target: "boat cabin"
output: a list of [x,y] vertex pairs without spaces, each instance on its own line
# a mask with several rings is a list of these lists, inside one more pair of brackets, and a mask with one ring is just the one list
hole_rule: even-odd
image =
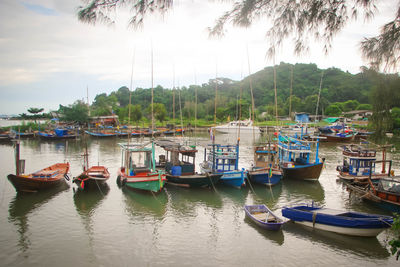
[[195,156],[197,152],[196,148],[192,146],[168,146],[164,148],[166,152],[166,158],[165,171],[172,174],[177,176],[184,175],[191,175],[195,174]]
[[347,172],[351,175],[358,176],[370,175],[370,171],[375,174],[376,150],[364,148],[358,145],[351,145],[347,146],[342,146],[343,161],[342,172]]
[[234,145],[230,145],[211,144],[209,147],[208,160],[212,165],[212,170],[219,172],[225,172],[238,170],[238,164],[239,146],[238,144]]
[[306,141],[294,138],[295,137],[285,136],[279,135],[278,150],[279,148],[279,161],[286,167],[290,165],[306,165],[312,163],[319,163],[318,153],[319,145],[318,141],[314,142],[316,145],[315,160],[312,156],[312,152],[311,145],[313,141]]
[[275,145],[272,145],[269,143],[263,146],[256,146],[254,152],[254,157],[255,167],[258,168],[266,168],[272,166],[272,168],[277,168],[278,166],[278,160],[277,149]]
[[147,173],[151,172],[155,170],[154,165],[153,148],[146,147],[142,144],[120,144],[122,151],[122,157],[121,172],[125,172],[129,176],[135,176],[141,173]]

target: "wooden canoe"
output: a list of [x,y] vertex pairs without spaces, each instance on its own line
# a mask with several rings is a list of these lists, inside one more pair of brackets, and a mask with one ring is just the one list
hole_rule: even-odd
[[17,192],[35,192],[55,187],[65,183],[65,179],[69,179],[67,174],[70,167],[69,163],[58,163],[33,173],[29,174],[22,174],[18,175],[10,174],[7,176],[12,185],[14,186]]

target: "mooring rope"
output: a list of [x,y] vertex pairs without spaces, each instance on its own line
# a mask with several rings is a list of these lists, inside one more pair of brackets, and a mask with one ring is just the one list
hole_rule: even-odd
[[209,179],[213,188],[216,193],[219,193],[216,188],[211,178],[212,177],[210,177],[208,172],[206,172],[206,175]]

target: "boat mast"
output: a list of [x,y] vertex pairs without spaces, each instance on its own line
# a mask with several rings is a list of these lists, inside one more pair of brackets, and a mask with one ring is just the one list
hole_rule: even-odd
[[173,108],[172,106],[173,112],[173,124],[174,136],[176,135],[175,124],[175,65],[173,65]]
[[217,99],[218,93],[217,95],[218,91],[218,82],[217,75],[218,77],[217,70],[217,61],[216,64],[216,71],[215,88],[215,95],[214,112],[214,125],[216,125],[217,111]]
[[151,110],[152,128],[151,126],[152,134],[152,140],[154,137],[154,102],[154,93],[153,70],[153,46],[151,46]]
[[194,74],[195,84],[195,123],[194,127],[195,127],[194,131],[196,134],[197,122],[197,84],[196,69]]
[[254,124],[254,119],[255,113],[254,109],[255,109],[254,97],[252,83],[252,79],[251,75],[250,64],[249,56],[248,45],[247,47],[247,55],[248,65],[249,77],[249,81],[252,105],[252,119],[251,117],[253,124],[252,124],[253,142],[253,146],[254,144],[255,139]]
[[291,118],[292,108],[292,98],[293,82],[293,64],[291,67],[291,73],[290,88],[289,106],[289,118]]
[[273,79],[274,85],[275,101],[275,114],[276,120],[278,123],[278,115],[277,98],[277,94],[276,79],[276,75],[275,58],[275,53],[274,51],[273,60]]
[[87,100],[88,114],[90,118],[90,107],[89,100],[88,89],[88,85],[87,88]]
[[182,132],[181,130],[182,137],[184,136],[183,125],[182,109],[181,102],[181,98],[180,89],[179,92],[179,100],[180,114],[181,126]]
[[315,113],[316,115],[315,120],[317,120],[318,110],[320,99],[321,90],[322,86],[322,82],[324,71],[322,71],[320,81],[319,91],[317,101],[316,109],[316,113]]

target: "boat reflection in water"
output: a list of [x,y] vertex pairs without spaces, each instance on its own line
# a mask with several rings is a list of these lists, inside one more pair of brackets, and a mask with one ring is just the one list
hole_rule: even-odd
[[89,219],[92,215],[94,211],[100,204],[104,199],[108,193],[109,193],[110,189],[109,185],[105,183],[101,185],[97,188],[91,188],[85,191],[73,188],[75,192],[73,197],[75,206],[78,213],[84,218]]
[[224,203],[228,202],[232,202],[234,206],[240,208],[238,209],[242,209],[244,204],[246,203],[246,199],[248,198],[249,192],[250,191],[248,186],[243,187],[239,190],[236,188],[227,186],[220,184],[215,187],[216,193],[220,195],[221,196]]
[[362,237],[348,236],[311,228],[296,224],[288,221],[283,228],[286,234],[290,234],[305,241],[316,243],[331,250],[340,251],[345,255],[359,255],[359,256],[371,259],[384,259],[390,257],[390,254],[383,244],[375,237]]
[[[170,200],[171,206],[174,210],[180,213],[185,213],[189,214],[196,211],[195,207],[203,206],[207,208],[213,208],[217,209],[222,207],[222,202],[220,194],[212,188],[182,188],[174,186],[167,186],[167,190],[168,196]],[[239,192],[241,190],[235,189]]]
[[128,214],[134,217],[138,216],[142,218],[145,217],[153,218],[161,220],[164,216],[166,211],[166,206],[168,199],[165,190],[161,190],[158,194],[152,194],[148,192],[136,191],[130,190],[125,187],[121,187],[124,196],[124,200]]
[[88,235],[89,240],[89,244],[92,249],[93,245],[93,238],[95,234],[93,230],[94,220],[93,218],[96,210],[104,200],[110,190],[108,184],[103,184],[97,188],[91,188],[84,191],[76,188],[77,189],[73,188],[75,192],[73,197],[75,206],[78,213],[81,217],[83,222],[84,227]]
[[282,196],[286,197],[288,202],[304,202],[304,200],[311,201],[320,202],[320,204],[323,204],[325,199],[325,193],[323,188],[319,181],[305,181],[290,179],[283,179],[283,184],[284,188]]
[[258,226],[248,218],[246,216],[244,220],[246,224],[247,224],[253,228],[261,235],[266,239],[271,241],[276,244],[280,246],[283,245],[284,241],[284,234],[282,230],[278,231],[270,231],[263,229]]
[[17,193],[10,203],[9,206],[9,215],[8,220],[14,224],[18,228],[19,240],[18,244],[21,248],[22,253],[28,250],[31,243],[29,239],[29,217],[42,207],[42,206],[51,201],[64,191],[68,190],[69,184],[64,183],[59,186],[42,192],[34,193]]
[[279,201],[278,201],[282,193],[282,189],[283,187],[282,183],[277,184],[273,186],[266,186],[255,184],[253,183],[250,188],[251,193],[250,195],[252,199],[251,203],[256,204],[264,204],[268,206],[271,210],[274,210],[276,205]]

